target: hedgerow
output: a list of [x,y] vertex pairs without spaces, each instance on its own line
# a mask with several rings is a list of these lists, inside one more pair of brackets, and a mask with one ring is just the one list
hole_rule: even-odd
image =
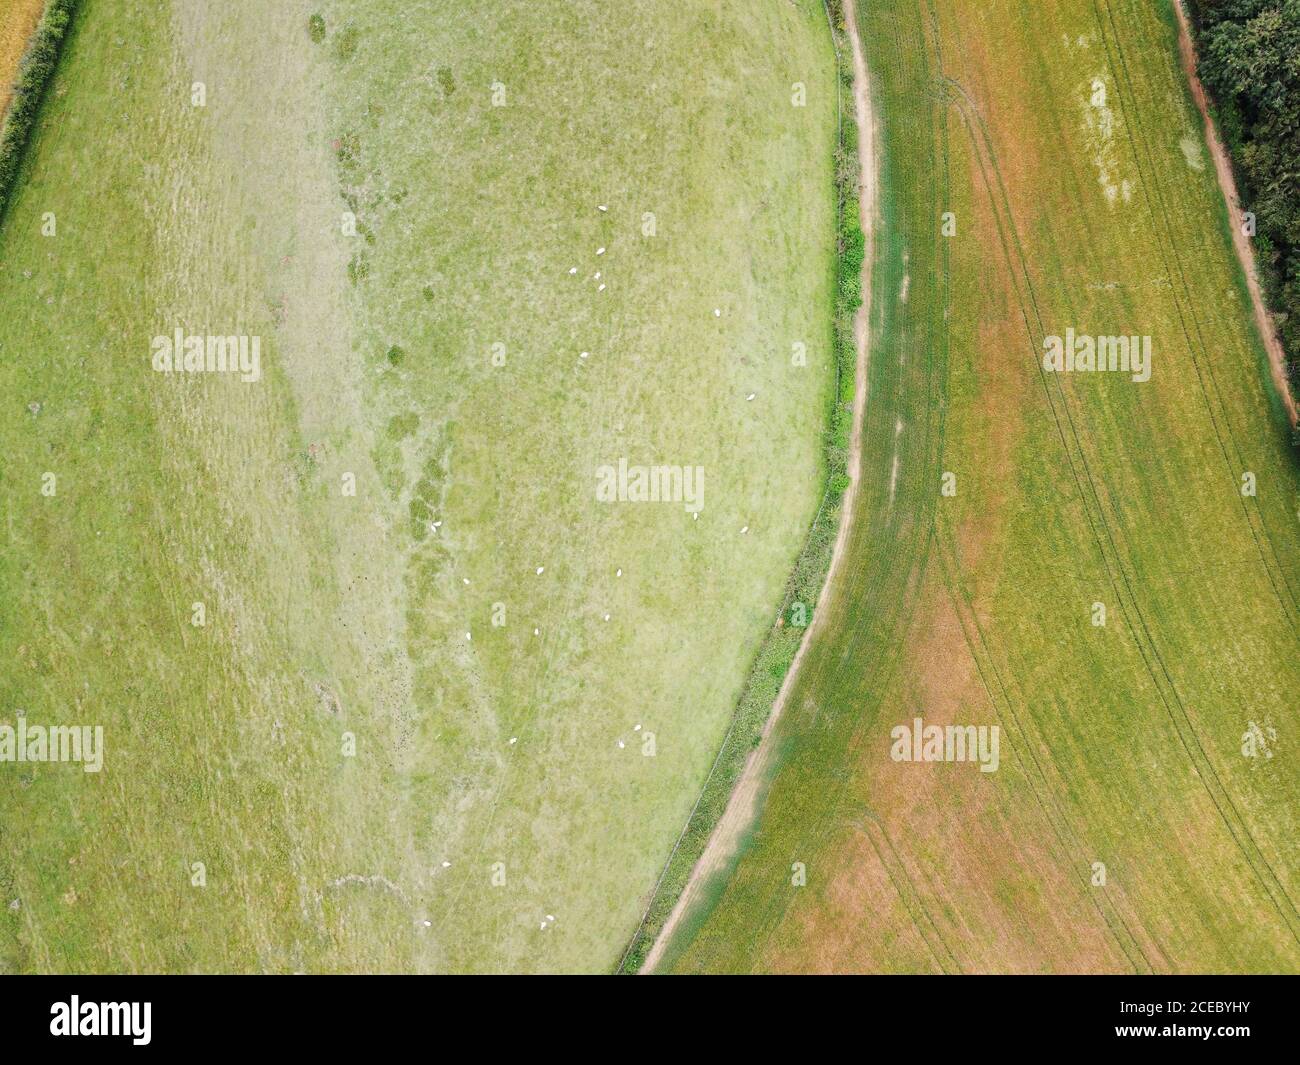
[[1262,285],[1286,354],[1291,391],[1300,397],[1300,165],[1300,0],[1198,0],[1190,6],[1196,25],[1200,72],[1215,104],[1216,120],[1234,165],[1244,205],[1255,216],[1257,229],[1254,242]]
[[865,238],[859,219],[859,158],[856,126],[843,102],[853,98],[853,82],[841,0],[824,0],[836,49],[840,113],[834,172],[837,231],[833,314],[836,381],[825,436],[823,497],[804,546],[786,586],[779,616],[755,657],[730,726],[683,833],[666,864],[648,908],[616,971],[635,974],[640,968],[676,904],[723,813],[751,752],[759,745],[766,724],[811,619],[830,567],[846,489],[849,485],[848,466],[851,439],[857,353],[854,320],[861,304]]
[[49,0],[42,18],[21,61],[10,107],[0,126],[0,220],[4,215],[14,190],[47,87],[56,69],[61,50],[79,6],[79,0]]

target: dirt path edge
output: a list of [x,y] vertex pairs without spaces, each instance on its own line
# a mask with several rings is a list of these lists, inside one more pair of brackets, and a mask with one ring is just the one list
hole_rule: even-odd
[[699,896],[702,885],[735,854],[744,833],[757,814],[757,798],[773,754],[772,732],[786,705],[798,677],[807,650],[824,623],[826,603],[842,565],[860,486],[862,429],[868,394],[867,373],[869,354],[872,267],[874,259],[879,161],[877,146],[878,125],[870,90],[870,79],[857,22],[855,0],[842,0],[846,29],[852,54],[854,115],[857,124],[860,169],[859,211],[865,242],[862,276],[863,301],[854,320],[856,351],[852,428],[847,468],[849,482],[842,499],[839,526],[829,566],[812,623],[808,626],[762,731],[761,744],[749,758],[724,811],[692,873],[640,969],[642,973],[654,972],[681,920]]
[[1274,383],[1286,410],[1292,429],[1297,426],[1297,405],[1288,382],[1286,356],[1274,323],[1264,300],[1253,249],[1240,223],[1242,216],[1239,196],[1229,156],[1219,136],[1210,111],[1208,96],[1199,77],[1197,57],[1191,31],[1191,25],[1184,0],[1174,0],[1173,5],[1178,21],[1180,58],[1194,101],[1203,121],[1205,139],[1212,158],[1217,179],[1228,209],[1231,233],[1235,250],[1244,272],[1258,330],[1267,353]]

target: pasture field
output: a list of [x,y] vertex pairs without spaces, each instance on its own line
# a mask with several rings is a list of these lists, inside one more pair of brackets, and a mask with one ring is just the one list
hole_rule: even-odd
[[[1300,476],[1230,239],[1229,222],[1178,62],[1172,9],[1133,0],[878,0],[858,10],[881,126],[881,175],[862,483],[842,579],[775,732],[761,810],[737,857],[713,878],[670,942],[658,972],[1300,971],[1300,757],[1294,739],[1300,684]],[[894,761],[891,730],[913,722],[1000,727],[1000,767]],[[1118,373],[1053,373],[1043,367],[1046,336],[1151,335],[1151,380]]]
[[0,0],[0,124],[12,97],[12,88],[19,65],[28,41],[40,18],[45,6],[45,0]]
[[[47,98],[20,187],[0,232],[0,519],[0,723],[102,724],[105,765],[0,764],[0,969],[19,971],[605,970],[617,963],[714,756],[824,490],[824,432],[833,388],[835,62],[820,0],[542,5],[510,3],[86,1]],[[261,337],[260,380],[153,372],[151,338],[186,333]],[[704,467],[704,507],[596,502],[595,468],[619,462]]]

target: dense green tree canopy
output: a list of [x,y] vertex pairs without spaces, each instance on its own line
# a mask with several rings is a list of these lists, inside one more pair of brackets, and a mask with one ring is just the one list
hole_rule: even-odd
[[1245,209],[1255,213],[1258,228],[1257,245],[1263,279],[1271,306],[1277,314],[1282,340],[1288,355],[1293,386],[1300,382],[1300,0],[1201,0],[1196,6],[1203,79],[1216,101],[1220,125],[1237,167]]

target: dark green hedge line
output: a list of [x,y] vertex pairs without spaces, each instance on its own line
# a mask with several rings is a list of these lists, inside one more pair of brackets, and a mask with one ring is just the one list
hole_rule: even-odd
[[1194,26],[1201,77],[1214,102],[1217,124],[1233,163],[1244,210],[1255,214],[1256,232],[1253,243],[1265,297],[1275,319],[1286,356],[1290,391],[1300,399],[1300,0],[1197,0],[1189,5]]
[[848,477],[857,348],[852,325],[862,299],[861,275],[866,241],[859,222],[857,128],[852,115],[852,69],[840,0],[824,0],[836,46],[840,114],[834,173],[837,220],[833,335],[836,381],[825,433],[825,490],[802,552],[787,583],[779,617],[758,651],[721,748],[683,833],[665,867],[642,922],[634,935],[616,971],[627,974],[638,972],[681,895],[720,818],[752,752],[756,746],[815,609],[830,566]]
[[63,43],[81,0],[49,0],[41,20],[21,61],[11,103],[0,130],[0,221],[3,220],[21,169],[24,155],[37,119],[44,94],[56,68]]

